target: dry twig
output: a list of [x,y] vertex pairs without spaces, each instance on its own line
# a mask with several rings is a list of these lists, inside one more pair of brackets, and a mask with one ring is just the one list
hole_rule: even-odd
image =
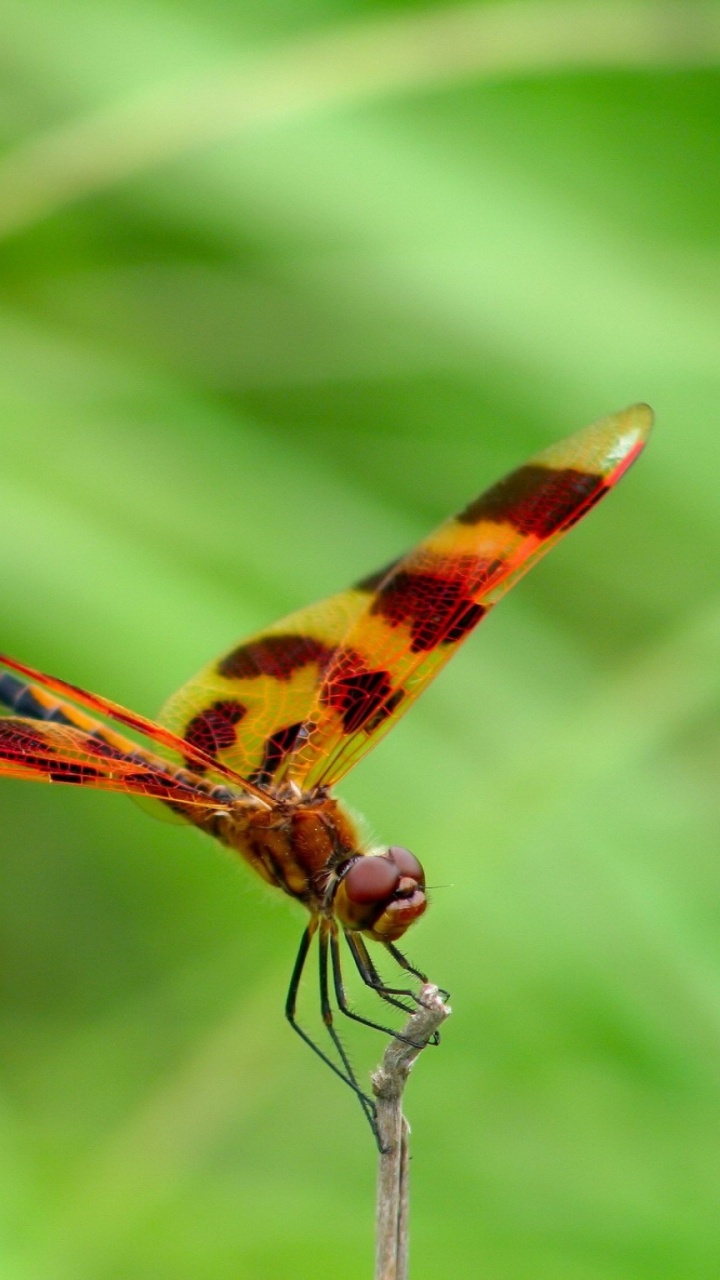
[[402,1112],[402,1095],[411,1067],[421,1051],[431,1040],[451,1011],[449,1006],[444,1003],[439,988],[427,983],[420,993],[421,1005],[402,1029],[402,1035],[412,1041],[396,1038],[388,1046],[379,1067],[372,1077],[373,1092],[377,1100],[377,1128],[382,1147],[379,1163],[376,1218],[376,1263],[375,1280],[407,1280],[408,1267],[409,1161],[409,1125]]

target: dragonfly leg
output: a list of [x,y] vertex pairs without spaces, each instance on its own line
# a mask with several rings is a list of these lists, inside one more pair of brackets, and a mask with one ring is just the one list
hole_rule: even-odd
[[355,1073],[339,1035],[334,1025],[329,993],[328,974],[328,941],[333,939],[324,921],[320,927],[319,946],[319,967],[321,1010],[323,1021],[346,1072],[344,1077],[357,1096],[364,1113],[378,1142],[379,1138],[377,1131],[375,1117],[375,1104],[361,1089],[357,1081]]
[[[322,1049],[299,1023],[296,1016],[297,997],[301,978],[311,944],[318,927],[318,920],[312,918],[302,936],[292,973],[286,999],[285,1010],[286,1017],[292,1028],[313,1051],[358,1097],[376,1139],[379,1143],[375,1122],[375,1108],[373,1100],[361,1091],[346,1054],[333,1027],[331,1037],[347,1071],[342,1070]],[[326,1026],[328,1026],[325,1009],[329,1003],[327,999],[327,981],[325,976],[323,993],[323,971],[327,974],[327,962],[322,959],[323,948],[321,943],[320,956],[321,984],[321,998],[323,1017]],[[330,1025],[333,1017],[330,1012]]]
[[[337,1001],[342,1013],[353,1020],[418,1048],[424,1047],[408,1037],[387,1026],[373,1021],[355,1012],[348,1005],[343,982],[339,944],[337,934],[333,932],[330,938],[334,982]],[[377,981],[367,981],[367,985],[389,1003],[409,1014],[414,1010],[406,1006],[400,1000],[393,998],[393,994],[404,994],[413,998],[419,1004],[419,1000],[411,992],[399,993],[388,992],[383,986],[380,977],[367,957],[369,966]],[[360,948],[357,953],[353,944],[357,941],[356,935],[345,934],[360,974],[365,979],[360,959],[364,948]],[[428,1043],[436,1043],[433,1039]]]
[[[372,961],[363,939],[356,933],[346,932],[346,938],[360,975],[365,983],[387,1002],[408,1012],[412,1012],[403,1001],[394,997],[410,998],[416,1005],[423,1004],[421,999],[414,991],[387,987]],[[427,982],[426,976],[410,964],[401,952],[390,943],[385,943],[386,948],[397,962],[406,970],[423,982]],[[436,1031],[427,1043],[433,1045],[440,1044],[440,1034]],[[447,998],[448,993],[439,989],[439,994],[443,1000]],[[394,1033],[401,1040],[407,1039]],[[415,1043],[408,1039],[407,1043]]]
[[407,1013],[415,1011],[404,1002],[410,1000],[416,1005],[419,998],[411,990],[387,987],[372,961],[365,944],[359,934],[347,931],[345,936],[357,969],[364,983],[373,990],[387,1003]]
[[[400,950],[391,943],[385,942],[385,948],[397,963],[401,967],[424,983],[428,981],[427,976],[421,971],[414,967]],[[443,1001],[449,1000],[449,992],[442,988],[438,988],[438,994]]]

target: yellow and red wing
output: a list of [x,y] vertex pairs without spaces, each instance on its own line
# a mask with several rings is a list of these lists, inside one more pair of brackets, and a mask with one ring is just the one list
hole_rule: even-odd
[[[207,797],[207,787],[189,773],[183,777],[183,765],[194,774],[210,774],[210,781],[229,781],[234,787],[262,795],[227,767],[163,727],[104,698],[35,669],[6,655],[0,655],[0,665],[10,669],[0,675],[0,775],[101,787],[180,803],[212,806],[215,802]],[[159,750],[150,751],[122,735],[98,717],[106,717],[149,738]],[[9,672],[16,672],[29,679],[20,680]],[[81,707],[88,709],[96,714],[88,716]]]
[[0,775],[19,779],[79,785],[122,792],[162,801],[173,806],[217,807],[217,802],[201,794],[190,778],[185,784],[168,763],[142,754],[128,743],[128,752],[124,753],[100,736],[71,726],[28,718],[8,716],[0,718]]
[[497,600],[578,520],[613,486],[643,447],[653,418],[647,406],[637,406],[601,421],[548,449],[498,483],[395,564],[321,603],[304,608],[240,644],[202,670],[169,700],[160,716],[163,724],[208,756],[261,788],[290,779],[305,789],[335,783],[389,730]]
[[233,647],[229,652],[206,666],[166,702],[159,720],[184,739],[197,746],[256,785],[266,787],[276,781],[315,702],[325,671],[339,646],[367,605],[367,593],[361,589],[350,589],[298,611]]
[[385,572],[363,580],[356,589],[365,593],[365,602],[328,663],[313,703],[282,773],[304,788],[333,785],[393,726],[485,615],[525,572],[613,487],[642,450],[653,422],[650,408],[639,405],[602,420],[547,449],[492,487]]

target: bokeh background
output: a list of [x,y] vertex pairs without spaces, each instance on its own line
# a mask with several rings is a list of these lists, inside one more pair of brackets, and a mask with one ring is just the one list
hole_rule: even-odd
[[[509,467],[596,417],[644,398],[659,415],[652,447],[618,490],[511,595],[406,719],[341,788],[382,839],[414,848],[436,887],[431,912],[410,940],[410,956],[452,991],[455,1012],[439,1050],[424,1055],[406,1096],[414,1131],[413,1275],[526,1280],[709,1280],[720,1272],[720,719],[720,429],[720,5],[685,2],[413,4],[410,0],[2,0],[0,211],[0,582],[3,649],[151,715],[196,668],[246,633],[382,564]],[[4,782],[0,799],[0,1272],[5,1280],[354,1280],[372,1273],[374,1150],[355,1103],[285,1027],[281,1002],[303,917],[195,832],[154,821],[122,797]],[[377,1062],[383,1042],[371,1032],[348,1039],[361,1072]]]

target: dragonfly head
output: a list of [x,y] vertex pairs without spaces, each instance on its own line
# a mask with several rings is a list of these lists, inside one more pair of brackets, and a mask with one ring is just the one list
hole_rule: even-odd
[[422,866],[410,851],[400,846],[390,846],[384,854],[356,857],[350,860],[342,872],[336,888],[334,903],[335,912],[344,926],[350,930],[361,931],[374,940],[384,942],[395,942],[426,909],[425,878]]

